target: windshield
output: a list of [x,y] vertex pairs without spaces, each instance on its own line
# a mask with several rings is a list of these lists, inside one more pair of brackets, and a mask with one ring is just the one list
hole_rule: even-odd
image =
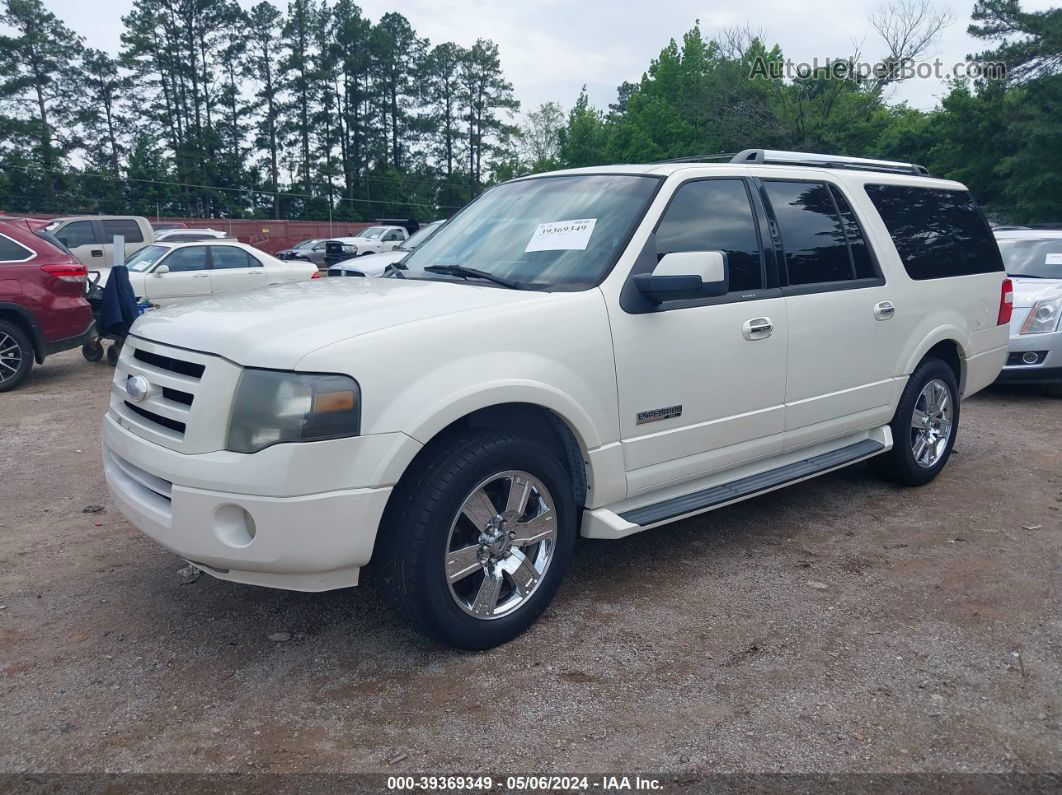
[[1062,235],[1055,239],[1003,239],[997,241],[1005,264],[1008,275],[1056,279],[1062,279]]
[[316,239],[311,239],[302,241],[292,246],[292,250],[297,250],[305,248],[310,248],[318,242],[320,242]]
[[462,266],[481,270],[535,289],[580,290],[595,286],[610,269],[648,205],[660,181],[658,177],[623,175],[577,175],[526,179],[497,186],[466,207],[404,261],[407,278],[440,278],[425,269],[431,266]]
[[427,225],[423,227],[405,241],[399,248],[406,250],[411,251],[421,245],[434,234],[443,222],[439,221]]
[[168,247],[155,245],[149,245],[128,256],[125,263],[130,271],[137,272],[147,272],[169,249]]
[[358,237],[372,239],[379,237],[384,233],[386,228],[381,226],[369,227],[363,230],[356,235]]

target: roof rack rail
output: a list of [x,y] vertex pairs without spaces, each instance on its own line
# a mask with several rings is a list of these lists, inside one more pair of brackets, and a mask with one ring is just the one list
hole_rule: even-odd
[[929,176],[929,171],[923,166],[910,163],[835,155],[762,149],[746,149],[734,156],[730,162],[744,164],[772,164],[809,166],[874,171],[925,176]]
[[725,161],[730,161],[737,156],[735,153],[717,153],[713,154],[692,155],[653,161],[649,164],[687,163],[688,162],[707,162],[720,160]]

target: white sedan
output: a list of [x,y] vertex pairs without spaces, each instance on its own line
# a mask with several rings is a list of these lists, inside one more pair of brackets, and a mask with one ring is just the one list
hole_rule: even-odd
[[315,265],[302,261],[282,261],[254,247],[234,241],[215,242],[156,243],[141,249],[126,259],[134,294],[154,304],[163,305],[220,293],[243,291],[274,284],[304,281],[321,277]]

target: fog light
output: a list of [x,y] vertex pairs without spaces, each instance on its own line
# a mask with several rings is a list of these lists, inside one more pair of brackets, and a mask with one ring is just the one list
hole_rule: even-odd
[[226,504],[218,507],[215,513],[214,530],[216,535],[220,541],[230,547],[239,548],[245,547],[252,543],[256,534],[256,527],[253,517],[242,507],[232,504]]
[[1022,361],[1026,364],[1032,365],[1033,364],[1037,364],[1039,360],[1038,353],[1029,351],[1023,354]]

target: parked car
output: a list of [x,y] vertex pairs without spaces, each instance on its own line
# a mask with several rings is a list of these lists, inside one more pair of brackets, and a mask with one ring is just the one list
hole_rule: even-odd
[[1010,324],[1010,341],[1008,358],[999,378],[999,382],[1010,383],[1043,384],[1052,395],[1062,397],[1062,271],[1062,229],[997,229],[995,234],[1007,271],[1014,285],[1014,309]]
[[287,249],[276,252],[276,257],[282,260],[301,259],[309,261],[308,253],[320,244],[320,251],[324,250],[324,239],[310,239],[302,241]]
[[322,268],[330,267],[334,262],[328,262],[327,243],[340,243],[343,259],[363,256],[393,250],[406,241],[409,235],[406,229],[400,226],[371,226],[361,231],[355,236],[333,238],[325,242],[327,246],[319,252],[315,250],[310,253],[309,259]]
[[161,231],[157,233],[155,238],[157,242],[195,242],[218,239],[235,239],[230,233],[218,230],[210,229],[173,229]]
[[321,276],[315,267],[305,262],[283,262],[251,246],[233,241],[202,242],[185,243],[167,242],[156,243],[139,251],[126,260],[134,294],[156,305],[166,305],[190,298],[198,298],[214,294],[248,290],[269,285],[310,280]]
[[390,265],[399,261],[431,237],[445,221],[441,220],[425,224],[419,229],[402,244],[390,251],[376,254],[371,254],[353,259],[342,261],[330,267],[328,271],[328,276],[383,276]]
[[571,560],[577,535],[613,540],[713,509],[869,458],[879,475],[908,486],[928,483],[944,469],[959,429],[960,401],[996,380],[1006,354],[1012,292],[988,225],[964,187],[909,164],[749,149],[727,164],[687,162],[596,167],[524,177],[493,187],[467,206],[384,279],[332,279],[149,313],[138,320],[120,358],[102,434],[105,474],[117,506],[140,530],[216,578],[314,592],[354,585],[370,560],[393,603],[422,631],[453,646],[480,649],[506,642],[528,627],[551,601]]
[[53,219],[47,226],[47,230],[90,270],[107,270],[113,263],[113,238],[117,235],[123,235],[126,256],[156,241],[155,232],[150,222],[145,218],[137,216],[102,216],[76,216]]
[[0,393],[14,389],[28,377],[35,362],[41,364],[48,355],[78,347],[89,337],[92,329],[92,311],[85,297],[87,269],[75,256],[46,231],[47,222],[6,217],[0,220]]
[[155,232],[157,233],[161,231],[176,229],[183,229],[187,228],[187,224],[183,222],[167,221],[159,221],[150,223]]

